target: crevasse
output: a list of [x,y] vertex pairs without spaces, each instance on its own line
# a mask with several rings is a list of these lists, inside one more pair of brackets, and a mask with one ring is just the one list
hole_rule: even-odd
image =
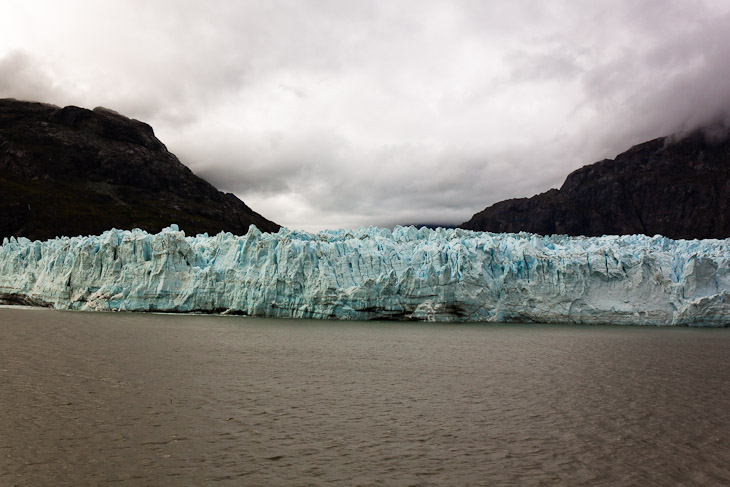
[[253,225],[244,237],[229,234],[186,236],[174,225],[154,235],[140,230],[111,230],[95,236],[33,241],[23,238],[4,239],[0,252],[0,296],[5,301],[44,304],[63,309],[192,312],[227,312],[261,316],[354,319],[412,319],[432,321],[467,321],[724,326],[730,323],[730,240],[673,240],[658,236],[608,236],[596,238],[483,233],[457,229],[375,228],[323,231],[316,234],[283,229],[274,234],[262,233]]

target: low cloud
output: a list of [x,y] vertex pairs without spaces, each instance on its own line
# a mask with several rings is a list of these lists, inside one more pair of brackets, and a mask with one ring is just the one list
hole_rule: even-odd
[[54,81],[52,75],[44,70],[43,66],[35,63],[31,56],[20,50],[14,50],[0,57],[0,93],[3,97],[43,101],[60,100],[68,97],[63,90],[54,85]]
[[459,0],[444,2],[236,1],[105,2],[74,0],[67,2],[11,2],[0,8],[0,95],[91,107],[102,105],[150,123],[162,141],[192,169],[223,190],[235,192],[255,210],[283,225],[311,230],[324,227],[417,222],[460,223],[488,205],[505,198],[528,196],[560,185],[569,172],[585,164],[616,155],[637,142],[715,122],[730,122],[730,17],[723,2],[658,1],[532,2]]

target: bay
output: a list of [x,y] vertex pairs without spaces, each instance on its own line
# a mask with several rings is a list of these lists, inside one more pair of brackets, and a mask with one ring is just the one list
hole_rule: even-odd
[[716,486],[730,484],[730,382],[730,329],[718,329],[314,321],[190,315],[67,312],[39,309],[1,308],[0,313],[0,485],[288,485],[467,485]]

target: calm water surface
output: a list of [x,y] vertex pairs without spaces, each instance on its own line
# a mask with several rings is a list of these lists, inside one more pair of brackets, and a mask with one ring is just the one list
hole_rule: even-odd
[[730,486],[730,330],[512,325],[448,325],[260,319],[232,317],[86,313],[0,308],[0,486],[89,485],[239,485],[252,486],[347,485],[469,485]]

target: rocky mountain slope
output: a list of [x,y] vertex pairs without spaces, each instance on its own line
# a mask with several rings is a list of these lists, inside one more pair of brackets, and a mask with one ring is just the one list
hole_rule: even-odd
[[0,98],[0,236],[24,236],[35,240],[63,236],[98,234],[113,227],[123,229],[139,228],[155,233],[175,222],[188,234],[204,233],[215,234],[222,230],[244,235],[252,223],[264,231],[277,231],[279,226],[256,213],[231,193],[225,194],[191,172],[156,138],[150,126],[103,108],[89,110],[72,106],[61,108],[51,105]]
[[663,137],[637,145],[613,159],[608,159],[580,168],[569,175],[560,189],[553,189],[529,198],[511,199],[497,203],[476,214],[460,227],[466,229],[497,232],[513,232],[526,231],[545,235],[558,234],[596,236],[612,234],[660,234],[674,239],[730,238],[730,137],[726,131],[715,128],[696,131],[683,137]]

